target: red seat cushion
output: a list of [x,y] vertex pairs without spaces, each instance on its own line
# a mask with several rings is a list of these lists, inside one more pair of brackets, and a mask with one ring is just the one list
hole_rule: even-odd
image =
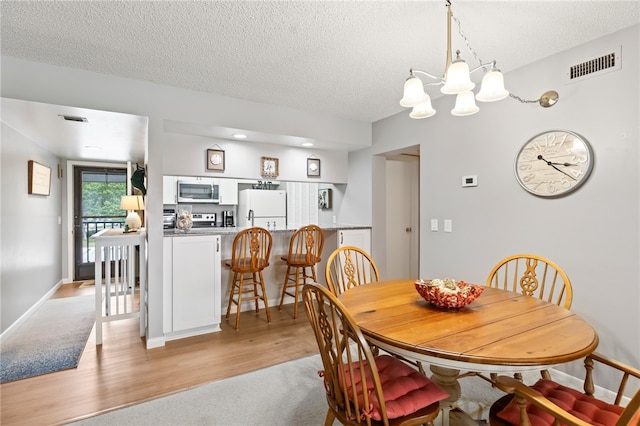
[[[424,375],[396,358],[386,355],[380,355],[375,358],[384,395],[387,417],[391,419],[411,414],[436,402],[446,399],[449,395]],[[367,376],[369,403],[368,411],[361,414],[370,416],[374,420],[382,420],[379,403],[374,391],[372,380]],[[362,392],[362,387],[358,365],[354,365],[354,379],[357,390],[360,407],[363,407],[364,398]],[[346,384],[351,390],[351,383]],[[348,375],[344,378],[349,381]]]
[[[552,402],[573,415],[595,426],[613,426],[621,415],[623,407],[607,403],[573,389],[563,386],[550,380],[541,379],[532,387]],[[551,415],[528,402],[526,407],[532,426],[554,425],[554,419]],[[520,418],[519,409],[514,398],[497,416],[514,425],[519,425]]]

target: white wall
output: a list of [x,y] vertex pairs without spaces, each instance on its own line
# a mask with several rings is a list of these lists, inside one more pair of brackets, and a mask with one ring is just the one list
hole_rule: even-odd
[[[62,182],[56,175],[60,159],[46,151],[14,129],[2,123],[0,170],[1,181],[0,188],[0,254],[1,332],[5,331],[27,311],[41,300],[60,281],[62,264],[61,255],[61,227],[58,223],[58,218],[62,216],[61,194]],[[28,160],[33,160],[52,169],[50,196],[28,194]]]
[[[552,259],[564,269],[572,281],[574,292],[572,310],[592,324],[600,336],[599,351],[636,366],[640,365],[640,235],[639,80],[639,25],[545,59],[505,75],[506,88],[524,98],[534,99],[548,89],[559,91],[560,100],[553,108],[545,109],[535,104],[521,104],[511,98],[492,104],[479,103],[480,113],[469,117],[453,117],[449,112],[455,100],[451,95],[433,102],[438,114],[423,120],[411,120],[406,112],[374,123],[372,152],[377,154],[420,143],[421,154],[420,207],[421,216],[420,273],[422,277],[451,277],[484,284],[490,270],[500,259],[518,252],[535,253]],[[542,199],[525,192],[516,181],[513,166],[518,149],[532,136],[549,129],[572,130],[586,137],[594,149],[595,167],[589,180],[577,191],[561,199]],[[567,84],[563,79],[568,66],[605,54],[622,45],[622,70]],[[430,218],[453,220],[453,233],[428,232]],[[380,234],[377,215],[383,211],[382,196],[373,202],[374,235]],[[478,188],[461,188],[461,175],[478,175]],[[385,173],[374,161],[373,174]]]

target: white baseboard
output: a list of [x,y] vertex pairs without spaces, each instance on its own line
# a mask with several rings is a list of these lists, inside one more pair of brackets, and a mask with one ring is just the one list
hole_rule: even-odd
[[4,342],[11,334],[31,316],[33,315],[35,311],[51,297],[66,280],[62,279],[63,280],[58,281],[55,286],[50,289],[40,300],[33,305],[1,334],[0,335],[0,343]]

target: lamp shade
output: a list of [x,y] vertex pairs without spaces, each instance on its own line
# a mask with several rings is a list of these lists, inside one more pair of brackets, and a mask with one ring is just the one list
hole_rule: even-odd
[[144,204],[143,197],[139,195],[126,195],[121,197],[121,209],[126,210],[140,210],[144,209]]
[[451,112],[452,115],[459,116],[466,116],[474,114],[478,112],[479,108],[476,106],[473,92],[469,91],[465,91],[457,95],[454,109]]
[[505,98],[510,94],[504,87],[504,81],[503,74],[495,68],[488,71],[484,76],[482,80],[481,90],[479,92],[476,96],[476,100],[483,102],[491,102],[500,100]]
[[400,105],[404,107],[414,107],[425,102],[429,99],[428,95],[424,92],[423,82],[418,78],[414,76],[411,76],[405,81],[403,98],[400,101]]
[[431,102],[430,97],[426,94],[427,100],[419,105],[414,106],[412,111],[409,116],[414,119],[420,119],[429,117],[433,116],[436,112],[433,108]]
[[460,58],[452,63],[447,70],[445,83],[441,90],[442,94],[458,94],[462,92],[474,90],[475,84],[470,79],[470,74],[468,65]]

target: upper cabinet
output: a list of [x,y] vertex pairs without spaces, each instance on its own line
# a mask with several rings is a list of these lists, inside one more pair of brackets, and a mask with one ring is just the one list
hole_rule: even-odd
[[224,205],[238,205],[238,180],[236,179],[220,178],[222,179],[217,179],[215,183],[219,185],[219,204]]
[[177,176],[163,176],[163,204],[177,204]]

